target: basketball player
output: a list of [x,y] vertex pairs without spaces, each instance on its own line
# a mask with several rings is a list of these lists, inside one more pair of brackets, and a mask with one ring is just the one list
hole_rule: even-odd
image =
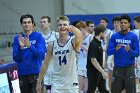
[[[106,49],[107,49],[109,41],[112,35],[113,34],[117,32],[121,31],[120,22],[120,16],[117,16],[113,17],[112,21],[114,28],[114,30],[110,31],[111,32],[107,35],[106,40]],[[107,62],[108,75],[108,79],[109,91],[111,91],[112,75],[113,67],[114,63],[114,59],[113,55],[109,56],[106,54],[106,62],[107,60],[106,64]]]
[[[68,17],[64,16],[59,16],[57,20],[58,26],[59,38],[53,42],[50,42],[47,48],[47,54],[42,66],[39,76],[36,89],[38,93],[41,93],[41,82],[45,74],[51,59],[53,59],[52,65],[53,63],[52,81],[52,93],[79,93],[78,81],[77,74],[76,56],[78,51],[79,53],[81,42],[82,44],[82,35],[80,31],[76,27],[68,25],[70,24]],[[72,31],[75,36],[73,37],[71,37],[68,35],[69,31]]]
[[87,21],[86,22],[87,28],[87,32],[91,34],[93,34],[94,37],[94,29],[95,25],[93,21],[89,20]]
[[[42,33],[43,38],[44,38],[46,43],[46,47],[47,47],[49,42],[54,42],[52,41],[56,40],[58,33],[54,31],[51,31],[50,27],[51,25],[51,18],[48,16],[42,16],[40,22],[40,27],[42,30],[41,35]],[[44,78],[44,87],[45,85],[44,89],[45,87],[44,92],[47,93],[51,93],[51,84],[52,86],[51,81],[51,69],[52,65],[50,63],[49,65],[48,72],[46,74]]]
[[87,22],[81,21],[77,23],[76,26],[82,33],[83,37],[83,41],[81,47],[79,56],[78,61],[78,73],[79,83],[79,87],[80,91],[79,89],[80,92],[78,93],[86,93],[88,88],[88,84],[87,73],[86,64],[87,66],[87,54],[88,48],[90,43],[93,38],[93,35],[88,33],[86,26],[87,28],[86,23]]
[[[136,73],[136,92],[139,93],[140,91],[139,87],[140,77],[140,56],[135,59]],[[134,23],[135,29],[132,31],[137,35],[139,42],[139,48],[140,46],[140,16],[138,16],[134,17],[133,21],[134,19]]]

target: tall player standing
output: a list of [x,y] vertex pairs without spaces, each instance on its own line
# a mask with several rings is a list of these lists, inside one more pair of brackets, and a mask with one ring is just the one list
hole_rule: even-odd
[[86,22],[82,21],[81,21],[77,23],[76,26],[82,33],[83,37],[83,42],[82,42],[80,51],[78,61],[78,71],[79,85],[79,93],[87,93],[88,86],[87,71],[86,67],[87,63],[87,56],[88,48],[90,44],[91,40],[92,42],[93,36],[93,35],[88,33],[87,29],[86,26],[87,28]]
[[[46,45],[47,48],[49,42],[52,42],[57,39],[58,33],[54,31],[53,32],[50,28],[51,24],[51,18],[48,16],[42,16],[40,20],[40,27],[42,31],[41,32],[42,35],[45,41]],[[44,92],[47,93],[51,93],[51,84],[52,86],[51,82],[52,84],[51,80],[51,76],[52,70],[51,72],[52,66],[52,64],[49,64],[48,72],[46,74],[44,78],[44,89],[45,87]]]
[[[52,92],[55,93],[77,93],[79,92],[77,72],[76,58],[77,52],[81,51],[80,50],[80,46],[82,42],[83,38],[82,39],[82,34],[80,30],[73,26],[70,26],[69,23],[70,23],[68,17],[64,16],[59,16],[57,20],[58,26],[59,38],[52,43],[49,43],[48,48],[47,46],[48,51],[47,49],[48,52],[42,66],[39,76],[36,89],[37,89],[37,92],[40,93],[41,91],[41,82],[48,68],[49,63],[52,58],[53,60],[53,66],[52,83]],[[75,36],[73,38],[68,35],[69,31],[72,31]]]

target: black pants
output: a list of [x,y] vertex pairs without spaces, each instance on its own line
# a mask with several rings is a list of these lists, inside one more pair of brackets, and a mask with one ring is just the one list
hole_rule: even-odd
[[121,92],[124,88],[126,91],[126,93],[136,93],[135,78],[135,73],[134,66],[133,65],[129,65],[131,66],[123,67],[114,68],[113,72],[112,83],[112,90],[111,88],[112,92],[113,93],[121,93]]
[[98,87],[99,92],[102,93],[108,93],[110,92],[106,90],[106,83],[105,78],[104,80],[101,74],[101,73],[99,73],[93,76],[88,76],[88,89],[87,93],[95,93],[96,88]]
[[21,93],[37,93],[36,88],[37,83],[38,75],[27,75],[23,76],[19,76],[20,85]]

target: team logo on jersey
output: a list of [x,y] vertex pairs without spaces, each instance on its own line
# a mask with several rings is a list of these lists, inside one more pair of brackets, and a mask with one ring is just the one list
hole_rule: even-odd
[[36,40],[32,40],[28,42],[32,45],[35,44],[36,44]]
[[130,44],[131,42],[131,40],[118,39],[116,39],[116,42],[119,43],[126,44]]
[[68,50],[59,50],[61,51],[57,51],[56,50],[55,55],[60,55],[65,54],[65,55],[70,51]]

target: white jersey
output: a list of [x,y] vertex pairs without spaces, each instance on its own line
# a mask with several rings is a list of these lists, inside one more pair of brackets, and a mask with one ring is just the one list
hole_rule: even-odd
[[[83,69],[81,70],[86,70],[87,60],[87,51],[85,51],[85,50],[81,48],[78,61],[78,68]],[[94,35],[90,34],[88,35],[83,39],[82,46],[88,49],[89,46],[91,41],[92,41],[93,37],[93,36]]]
[[105,36],[103,40],[102,41],[102,46],[104,50],[106,47],[106,38],[111,31],[110,29],[106,29],[105,34]]
[[[106,39],[108,35],[111,31],[110,29],[106,29],[105,34],[105,36],[103,40],[102,41],[102,46],[103,50],[106,50]],[[103,63],[105,60],[105,51],[103,51]]]
[[[57,32],[53,31],[51,31],[48,35],[44,35],[41,31],[41,33],[45,41],[46,45],[47,48],[49,42],[54,42],[52,41],[57,40],[57,34],[56,36]],[[52,85],[51,77],[52,71],[52,62],[50,62],[48,70],[45,76],[44,77],[44,84],[47,85]],[[53,61],[53,60],[54,59],[50,60]]]
[[70,38],[64,46],[60,46],[58,40],[54,41],[53,44],[53,54],[52,59],[54,60],[53,63],[53,67],[52,82],[52,90],[53,88],[58,89],[69,89],[78,88],[77,68],[76,59],[77,52],[75,50],[72,43],[72,38]]
[[41,32],[42,35],[45,41],[46,45],[47,48],[48,44],[48,43],[53,41],[57,39],[57,34],[56,36],[57,32],[53,31],[52,30],[49,34],[45,35]]
[[115,29],[114,31],[113,29],[110,33],[110,39],[111,37],[114,33],[116,33]]
[[140,41],[140,29],[134,29],[133,31],[137,36]]
[[[140,29],[134,29],[133,32],[137,35],[139,42],[139,51],[140,49]],[[140,56],[136,58],[136,60],[138,63],[138,67],[140,70]]]
[[[111,62],[114,55],[110,55],[110,57],[109,55],[107,61],[108,67],[106,67],[110,70],[113,70],[113,68],[114,64],[112,64],[113,66],[111,66],[111,64],[112,62]],[[112,30],[109,34],[109,38],[111,38],[111,36],[115,33],[117,32],[114,30]],[[109,43],[109,42],[108,41],[108,43]],[[114,63],[114,62],[113,62],[113,63]]]

